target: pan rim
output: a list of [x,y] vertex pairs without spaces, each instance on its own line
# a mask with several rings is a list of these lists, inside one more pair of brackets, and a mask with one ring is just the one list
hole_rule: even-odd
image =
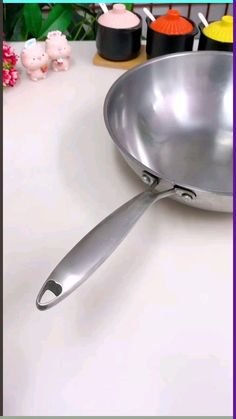
[[165,174],[155,170],[145,165],[138,159],[133,155],[127,151],[127,149],[120,144],[118,144],[112,131],[110,124],[108,120],[108,114],[107,110],[109,101],[112,94],[121,80],[126,78],[128,74],[133,74],[141,68],[148,66],[153,62],[166,60],[174,57],[183,56],[187,56],[195,54],[206,56],[206,55],[229,56],[233,57],[233,53],[226,51],[191,51],[189,52],[184,52],[171,54],[167,54],[163,56],[154,58],[149,60],[142,64],[140,64],[122,74],[112,85],[108,91],[105,98],[103,106],[103,114],[105,125],[108,131],[113,142],[119,151],[127,157],[135,162],[144,166],[151,172],[155,173],[157,177],[173,185],[177,184],[185,188],[191,189],[199,192],[216,194],[222,196],[229,197],[233,197],[233,187],[231,192],[227,192],[211,189],[210,188],[204,189],[193,185],[185,184],[180,184],[172,179],[168,178]]

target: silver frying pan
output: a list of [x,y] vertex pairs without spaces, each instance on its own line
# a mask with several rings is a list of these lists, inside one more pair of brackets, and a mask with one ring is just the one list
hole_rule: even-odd
[[[203,52],[174,54],[151,60],[140,66],[127,72],[116,81],[107,94],[104,106],[104,115],[106,126],[115,144],[128,163],[149,187],[143,192],[116,210],[85,236],[62,260],[55,268],[41,288],[36,301],[37,309],[44,310],[56,305],[84,282],[112,253],[147,209],[158,200],[168,197],[194,207],[208,210],[232,212],[232,161],[233,91],[232,70],[233,58],[232,53],[209,51]],[[53,293],[53,299],[44,301],[43,297],[47,290]]]

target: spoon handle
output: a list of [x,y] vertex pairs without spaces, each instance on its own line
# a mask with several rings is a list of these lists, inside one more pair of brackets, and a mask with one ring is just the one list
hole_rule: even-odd
[[199,18],[205,27],[207,27],[209,25],[204,15],[200,12],[199,11],[198,16]]
[[149,10],[145,7],[143,9],[144,12],[147,16],[148,17],[154,22],[156,19],[155,18]]
[[100,6],[103,12],[103,13],[107,13],[108,11],[108,9],[105,3],[99,3]]

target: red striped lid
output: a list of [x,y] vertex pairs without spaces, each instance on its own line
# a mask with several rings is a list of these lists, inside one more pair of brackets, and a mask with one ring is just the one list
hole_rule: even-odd
[[193,31],[193,26],[187,19],[182,17],[179,12],[180,11],[173,9],[167,10],[167,14],[159,17],[153,22],[149,25],[153,30],[158,32],[161,33],[169,35],[182,35],[190,33]]

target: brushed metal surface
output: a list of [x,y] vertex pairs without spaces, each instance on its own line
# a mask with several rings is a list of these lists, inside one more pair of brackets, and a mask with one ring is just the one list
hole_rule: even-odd
[[151,60],[143,65],[132,70],[120,77],[108,92],[104,106],[105,123],[114,142],[128,159],[133,159],[155,175],[172,183],[186,187],[219,194],[232,195],[233,99],[232,79],[233,64],[232,53],[207,51],[201,52],[174,54]]
[[[91,231],[66,255],[49,276],[39,293],[35,303],[40,310],[45,310],[60,302],[85,281],[113,252],[147,209],[158,200],[169,197],[179,200],[185,204],[204,209],[230,212],[232,208],[232,127],[233,123],[232,106],[232,53],[204,52],[175,54],[152,60],[124,74],[112,87],[108,93],[104,105],[104,116],[107,127],[115,143],[128,163],[145,182],[155,178],[149,189],[127,202],[102,221]],[[55,297],[44,302],[42,298],[47,290],[51,291]]]

